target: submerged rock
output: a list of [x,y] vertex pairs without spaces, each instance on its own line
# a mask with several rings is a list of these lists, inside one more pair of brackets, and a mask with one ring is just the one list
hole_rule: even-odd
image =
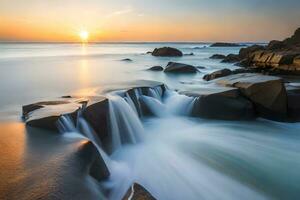
[[237,47],[244,46],[246,45],[242,45],[235,43],[230,43],[218,42],[213,44],[209,47]]
[[144,187],[136,183],[134,183],[128,190],[124,197],[123,196],[122,200],[156,200]]
[[161,47],[163,48],[158,48],[154,49],[153,53],[152,51],[152,56],[165,57],[179,57],[183,56],[183,53],[179,50],[175,48],[167,47]]
[[165,73],[197,73],[198,71],[196,67],[191,65],[180,63],[173,62],[169,62],[165,69],[164,70]]
[[222,61],[224,63],[235,63],[240,61],[240,57],[238,55],[232,54],[230,54],[226,56]]
[[225,55],[219,54],[215,54],[211,56],[210,59],[224,59],[227,57]]
[[159,66],[154,66],[148,69],[150,71],[162,71],[165,69],[163,67]]
[[134,61],[133,60],[129,58],[124,58],[126,59],[122,59],[121,61],[130,62]]

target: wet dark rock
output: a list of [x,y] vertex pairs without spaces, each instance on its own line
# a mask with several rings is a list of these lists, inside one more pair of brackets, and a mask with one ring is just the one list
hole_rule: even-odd
[[246,46],[244,45],[243,45],[235,43],[230,43],[218,42],[213,44],[209,47],[235,47]]
[[167,73],[197,73],[197,71],[198,71],[196,67],[191,65],[180,63],[173,62],[169,62],[167,66],[165,67],[164,72]]
[[73,97],[69,95],[66,95],[61,97],[61,98],[65,98],[68,99]]
[[206,69],[206,67],[202,66],[196,66],[196,68],[201,69]]
[[209,74],[204,75],[203,79],[207,81],[213,80],[214,79],[219,78],[233,74],[231,73],[233,72],[229,69],[225,68],[226,69],[222,69]]
[[289,119],[291,119],[293,121],[299,121],[300,119],[300,84],[294,84],[290,83],[286,85],[287,94],[288,104],[288,111]]
[[154,49],[153,53],[152,51],[152,56],[165,57],[179,57],[183,56],[183,53],[179,50],[175,48],[169,47],[161,47],[163,48],[158,48]]
[[232,54],[230,54],[226,56],[227,57],[223,59],[222,62],[225,63],[235,63],[240,61],[240,57],[238,55]]
[[155,198],[142,186],[136,183],[134,183],[128,190],[124,197],[123,196],[122,200],[155,200]]
[[120,61],[131,62],[134,60],[128,58],[124,58],[126,59],[123,59]]
[[189,54],[184,54],[184,56],[194,56],[194,53],[187,53]]
[[255,109],[259,114],[261,116],[269,119],[282,121],[287,118],[287,96],[285,87],[282,79],[277,77],[271,76],[267,76],[256,74],[243,73],[245,74],[236,74],[221,78],[215,81],[217,84],[228,87],[234,87],[238,88],[242,95],[249,99],[255,106]]
[[225,55],[219,54],[215,54],[211,56],[210,59],[224,59],[227,57]]
[[154,66],[148,69],[150,71],[162,71],[165,69],[163,67],[159,66]]

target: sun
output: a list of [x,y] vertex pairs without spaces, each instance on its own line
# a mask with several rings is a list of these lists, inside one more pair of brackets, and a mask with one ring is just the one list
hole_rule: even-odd
[[79,32],[79,36],[82,42],[87,42],[89,38],[89,32],[85,30],[83,30]]

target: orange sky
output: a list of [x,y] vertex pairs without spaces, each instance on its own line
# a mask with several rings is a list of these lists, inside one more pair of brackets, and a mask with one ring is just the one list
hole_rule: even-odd
[[[258,7],[254,4],[239,3],[244,1],[230,0],[232,1],[218,0],[205,1],[203,0],[186,0],[184,4],[178,0],[143,1],[141,0],[117,0],[113,1],[101,0],[45,0],[41,1],[37,0],[1,0],[0,5],[0,41],[56,41],[75,42],[80,41],[79,32],[84,29],[90,33],[89,41],[211,41],[267,41],[273,39],[282,39],[290,35],[300,24],[297,19],[299,12],[293,11],[293,9],[277,6],[270,9],[270,4],[264,8],[262,4]],[[293,8],[293,3],[300,4],[292,0],[287,0]],[[230,7],[230,2],[234,3]],[[224,5],[220,6],[223,1]]]

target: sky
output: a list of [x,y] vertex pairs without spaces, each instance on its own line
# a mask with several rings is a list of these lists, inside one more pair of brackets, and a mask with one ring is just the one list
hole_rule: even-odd
[[85,31],[89,33],[89,41],[106,42],[136,42],[141,41],[152,42],[168,41],[215,42],[219,41],[230,42],[264,42],[275,39],[281,40],[291,35],[300,25],[300,0],[197,0],[0,0],[0,41],[31,41],[60,42],[80,42],[80,32]]

